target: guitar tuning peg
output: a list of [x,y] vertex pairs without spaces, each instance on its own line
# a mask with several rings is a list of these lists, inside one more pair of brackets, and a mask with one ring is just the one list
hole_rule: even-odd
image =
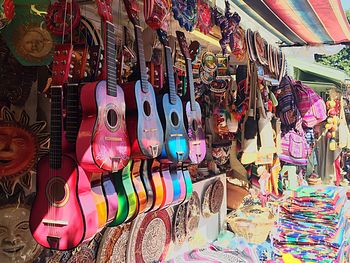
[[72,57],[72,58],[76,58],[76,56],[73,52]]
[[87,54],[87,59],[90,59],[90,54]]
[[100,54],[100,60],[104,59],[103,58],[103,54]]
[[99,68],[102,68],[102,63],[99,63]]
[[69,76],[70,80],[73,76],[70,74],[68,74],[68,78]]
[[85,70],[84,75],[85,78],[88,77],[88,74]]
[[87,62],[86,65],[88,68],[90,66],[89,62]]
[[74,65],[72,64],[70,64],[70,69],[73,69],[74,67]]

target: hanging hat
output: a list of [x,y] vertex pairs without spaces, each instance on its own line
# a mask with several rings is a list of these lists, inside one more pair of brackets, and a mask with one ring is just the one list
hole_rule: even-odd
[[257,57],[257,58],[261,65],[263,65],[263,66],[268,64],[266,57],[267,59],[265,44],[266,41],[260,36],[259,32],[255,31],[254,34],[254,44]]
[[234,48],[231,53],[230,58],[230,63],[237,64],[244,64],[246,63],[248,58],[247,53],[247,46],[244,29],[240,26],[238,26],[236,31],[234,35]]
[[254,45],[254,33],[250,30],[252,29],[247,29],[246,32],[246,38],[248,53],[249,57],[251,61],[256,61],[257,57]]

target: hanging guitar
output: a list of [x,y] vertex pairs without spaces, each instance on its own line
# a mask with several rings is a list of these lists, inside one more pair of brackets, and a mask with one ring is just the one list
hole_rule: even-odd
[[[165,190],[166,185],[163,182],[160,170],[160,163],[154,159],[152,160],[147,160],[147,173],[149,180],[151,184],[153,196],[153,203],[151,209],[153,211],[158,210],[161,206],[165,198],[166,192],[166,188]],[[171,185],[167,187],[172,187],[172,185]]]
[[147,70],[145,60],[142,33],[138,16],[139,10],[137,2],[134,0],[124,0],[125,7],[129,18],[134,25],[136,41],[137,43],[137,53],[140,73],[142,78],[134,83],[129,83],[123,84],[128,114],[127,119],[128,127],[132,127],[129,131],[130,141],[132,146],[131,149],[133,159],[147,159],[154,158],[160,155],[163,146],[164,136],[162,126],[158,114],[154,90],[152,86],[148,81]]
[[105,40],[104,71],[107,74],[101,74],[104,80],[106,75],[107,81],[103,80],[98,82],[89,83],[83,86],[81,91],[82,121],[79,131],[76,147],[77,158],[80,164],[86,171],[93,172],[113,172],[122,168],[127,164],[130,154],[130,148],[128,135],[125,123],[125,106],[123,90],[117,85],[116,74],[116,58],[114,27],[112,23],[112,14],[111,1],[107,0],[103,1],[97,0],[98,10],[99,14],[104,21]]
[[176,93],[171,51],[167,35],[165,31],[160,29],[156,31],[160,40],[164,47],[166,64],[167,76],[169,91],[168,93],[163,94],[159,101],[158,106],[161,120],[162,120],[165,141],[160,159],[163,161],[174,163],[183,162],[187,160],[189,155],[189,149],[188,136],[184,125],[183,116],[183,108],[181,99]]
[[190,100],[186,104],[186,111],[188,132],[190,149],[189,156],[191,163],[197,164],[201,162],[205,157],[206,153],[205,134],[203,129],[202,122],[201,109],[199,103],[195,101],[194,85],[192,69],[192,63],[188,47],[184,33],[180,31],[176,31],[177,36],[181,51],[186,60],[186,66],[187,82],[189,89],[189,94]]
[[81,242],[90,238],[97,232],[97,220],[96,209],[91,192],[90,183],[84,172],[77,164],[71,155],[64,153],[63,147],[66,143],[63,136],[62,113],[63,108],[62,95],[62,87],[68,78],[72,52],[73,48],[71,44],[63,44],[55,46],[51,92],[51,132],[50,151],[49,156],[42,158],[38,164],[36,183],[37,194],[32,206],[30,218],[30,229],[35,240],[41,245],[47,248],[61,250],[71,249],[79,245]]

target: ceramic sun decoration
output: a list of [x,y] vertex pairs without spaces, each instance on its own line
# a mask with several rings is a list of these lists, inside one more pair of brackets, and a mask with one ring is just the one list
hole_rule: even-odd
[[46,126],[46,122],[42,121],[35,122],[31,125],[28,114],[23,110],[18,121],[13,112],[11,112],[9,108],[3,107],[1,111],[0,120],[0,184],[7,195],[12,195],[15,187],[17,183],[28,191],[31,187],[32,177],[35,173],[33,169],[38,159],[48,152],[48,145],[49,139],[48,134],[43,132]]
[[42,250],[42,247],[36,243],[31,234],[29,228],[29,222],[30,208],[28,205],[15,203],[13,204],[9,204],[5,206],[0,208],[0,262],[27,263],[33,262],[35,258],[39,255]]
[[219,42],[222,49],[223,54],[227,54],[227,45],[229,45],[231,50],[234,50],[234,37],[238,26],[241,19],[239,15],[236,12],[232,14],[230,10],[230,5],[229,1],[225,1],[225,12],[224,16],[220,14],[218,10],[215,7],[214,12],[215,25],[220,26],[221,32],[222,37]]

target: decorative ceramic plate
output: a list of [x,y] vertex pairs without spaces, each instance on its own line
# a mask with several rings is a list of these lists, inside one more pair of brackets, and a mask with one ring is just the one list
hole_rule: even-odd
[[173,239],[176,244],[181,245],[186,241],[187,233],[187,208],[186,204],[182,204],[177,207],[176,213],[175,211],[173,230]]
[[152,212],[141,215],[134,221],[131,227],[131,232],[127,248],[127,261],[132,263],[137,262],[157,262],[165,259],[171,240],[171,229],[172,231],[171,217],[168,210],[159,210],[161,211]]
[[223,201],[224,191],[224,186],[221,180],[218,180],[214,182],[213,185],[211,192],[210,199],[210,205],[209,203],[211,213],[215,214],[219,212]]
[[99,248],[97,257],[100,263],[121,263],[126,262],[126,256],[128,240],[129,240],[131,223],[127,223],[117,227],[108,228],[103,235],[100,247]]
[[200,219],[200,200],[197,192],[193,191],[192,195],[187,204],[187,210],[186,214],[187,220],[186,218],[187,224],[187,233],[190,237],[193,233],[195,233],[198,228],[199,223]]
[[213,184],[210,184],[205,191],[203,196],[202,205],[202,215],[206,218],[210,217],[211,216],[210,205],[210,199],[211,193],[213,186]]

